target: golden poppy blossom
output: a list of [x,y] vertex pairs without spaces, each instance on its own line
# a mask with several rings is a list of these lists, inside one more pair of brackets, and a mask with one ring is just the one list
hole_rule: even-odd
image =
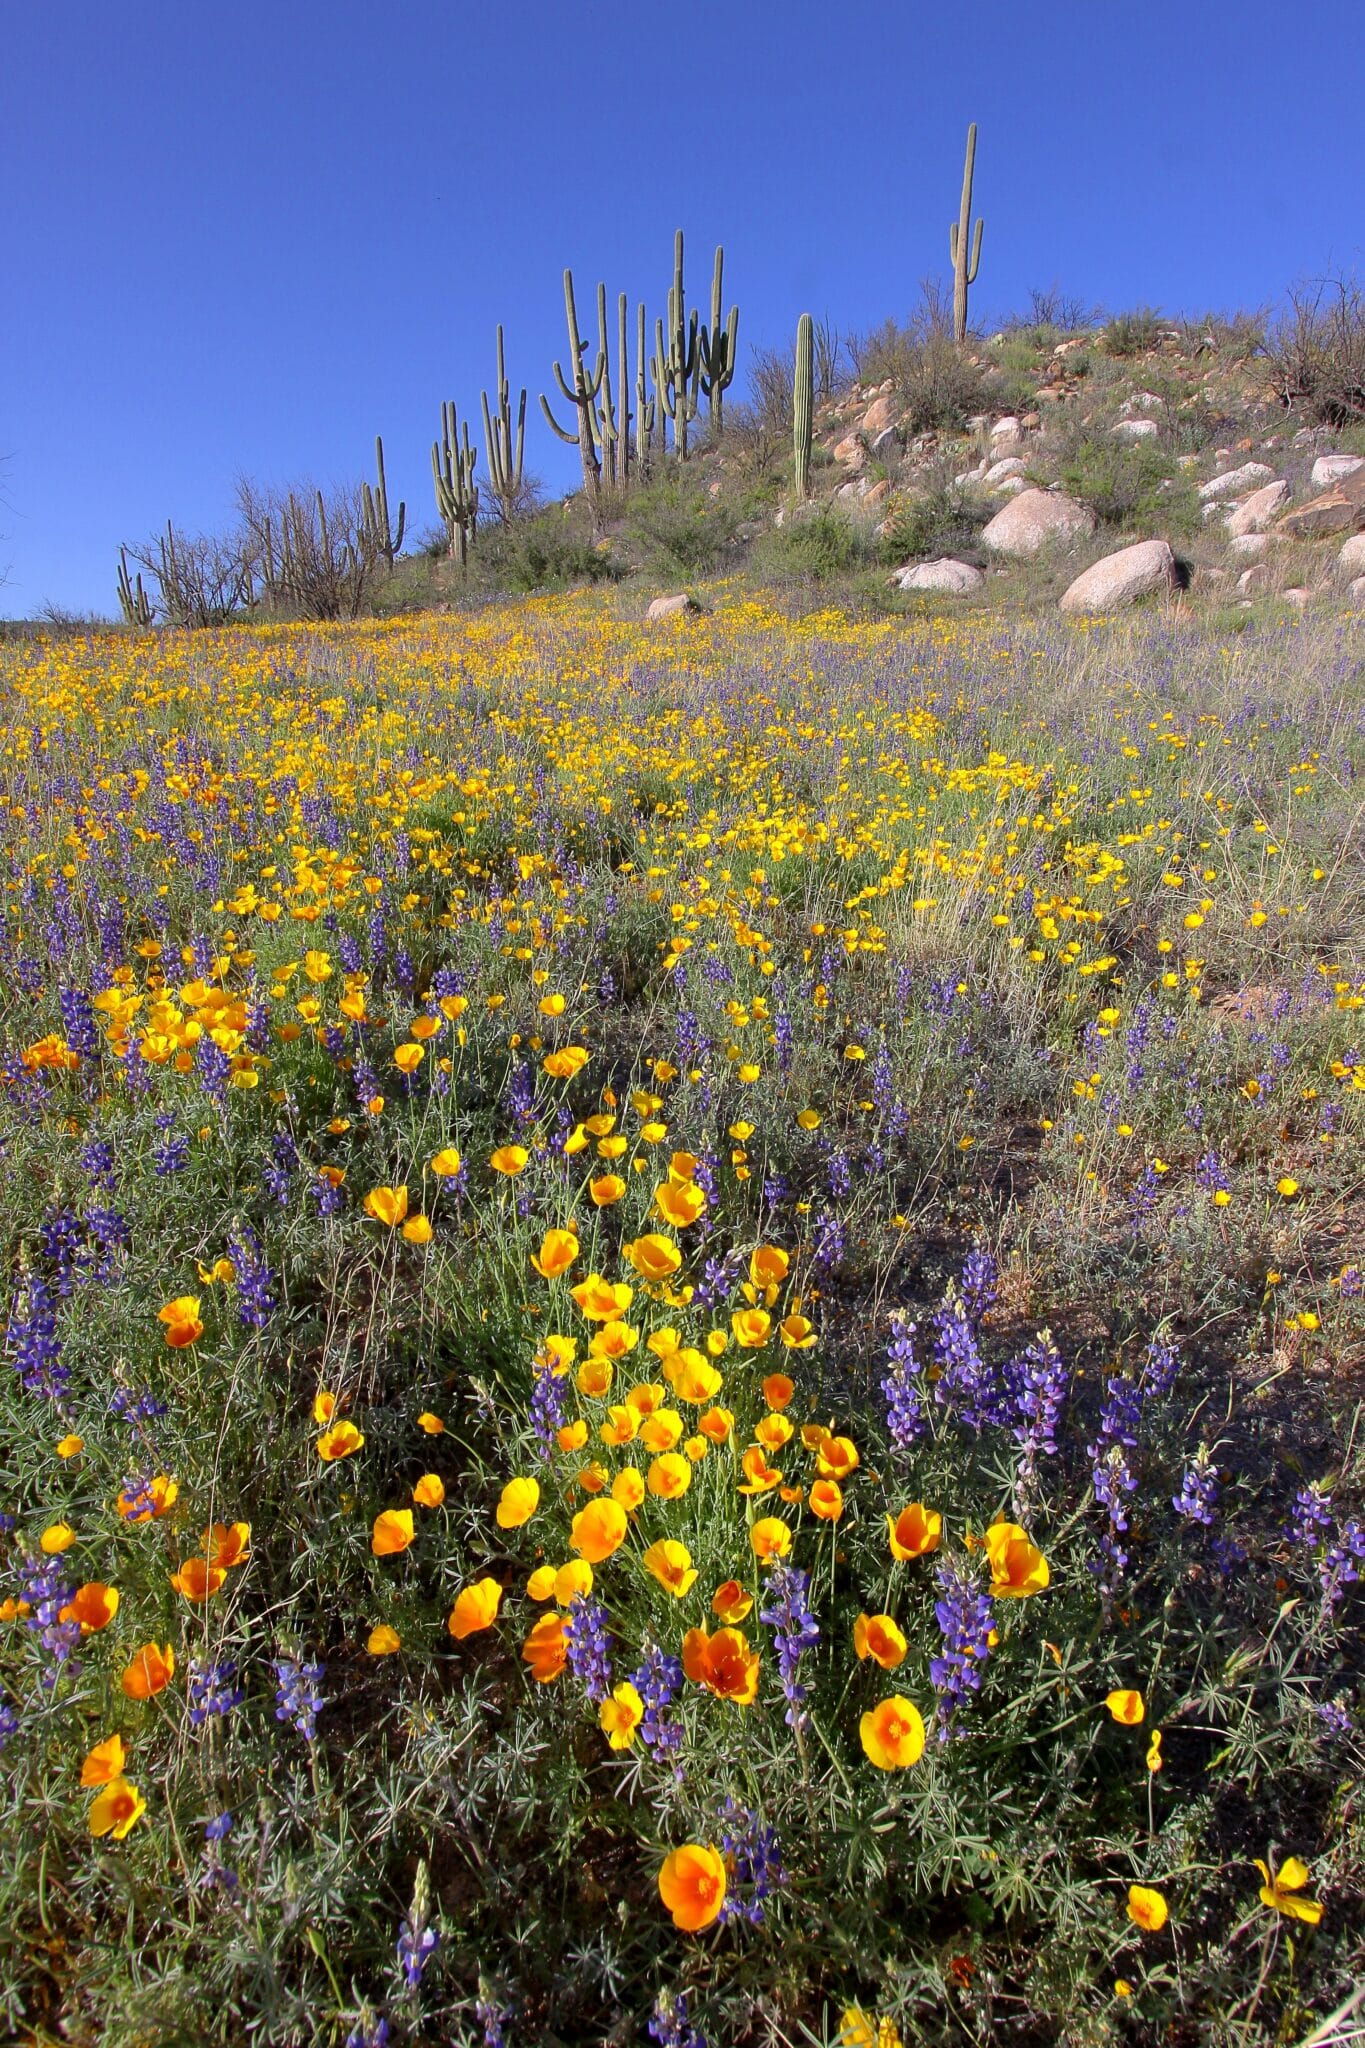
[[371,1551],[377,1558],[399,1554],[407,1549],[414,1540],[414,1517],[411,1509],[383,1510],[373,1521]]
[[913,1702],[903,1696],[893,1695],[862,1715],[860,1721],[860,1739],[865,1755],[877,1768],[886,1771],[910,1767],[919,1760],[925,1744],[925,1729],[922,1716]]
[[1106,1696],[1105,1704],[1114,1720],[1124,1726],[1137,1726],[1143,1721],[1145,1714],[1145,1703],[1141,1692],[1133,1689],[1115,1689]]
[[44,1554],[53,1556],[63,1553],[77,1541],[75,1530],[63,1520],[48,1526],[42,1533],[39,1539],[39,1546]]
[[692,1471],[688,1458],[674,1450],[654,1457],[648,1469],[647,1482],[650,1493],[667,1500],[679,1499],[691,1485]]
[[1159,1890],[1141,1885],[1131,1885],[1128,1891],[1126,1908],[1128,1917],[1144,1932],[1159,1932],[1166,1924],[1169,1914],[1167,1902]]
[[364,1198],[362,1206],[365,1214],[387,1228],[394,1228],[401,1224],[408,1214],[409,1198],[407,1187],[376,1186],[369,1191]]
[[752,1650],[742,1631],[732,1627],[723,1627],[711,1635],[704,1629],[692,1629],[685,1634],[682,1649],[684,1671],[688,1679],[703,1686],[717,1698],[729,1699],[742,1706],[752,1703],[757,1693],[760,1664],[759,1654]]
[[191,1556],[184,1561],[177,1572],[170,1575],[170,1585],[187,1600],[201,1605],[219,1591],[225,1582],[227,1574],[224,1568],[211,1564],[202,1556]]
[[127,1753],[122,1737],[116,1733],[93,1747],[83,1761],[80,1777],[81,1787],[89,1789],[113,1782],[123,1776],[127,1758]]
[[754,1554],[763,1564],[786,1557],[790,1551],[792,1538],[790,1526],[778,1516],[765,1516],[755,1522],[750,1531],[750,1543]]
[[462,1162],[460,1153],[454,1147],[446,1147],[434,1154],[428,1163],[431,1172],[439,1178],[453,1178],[459,1174]]
[[738,1580],[730,1579],[717,1588],[711,1599],[711,1610],[726,1626],[734,1626],[745,1618],[753,1608],[753,1598]]
[[127,1697],[136,1701],[145,1701],[165,1689],[174,1674],[176,1661],[173,1648],[168,1644],[163,1650],[152,1641],[139,1649],[120,1677],[121,1688]]
[[146,1810],[146,1801],[137,1788],[121,1778],[115,1778],[103,1787],[91,1805],[88,1816],[89,1831],[94,1837],[109,1835],[116,1840],[123,1840]]
[[545,1233],[539,1251],[532,1255],[531,1263],[536,1271],[548,1281],[563,1275],[579,1256],[581,1246],[576,1234],[571,1228],[552,1228]]
[[678,1930],[695,1933],[711,1925],[719,1916],[727,1891],[726,1864],[718,1851],[709,1845],[689,1844],[670,1852],[659,1872],[659,1895]]
[[627,1283],[607,1281],[601,1274],[593,1272],[570,1290],[572,1298],[587,1320],[603,1322],[623,1318],[634,1299],[634,1288]]
[[424,1412],[417,1417],[418,1426],[428,1435],[439,1435],[445,1433],[445,1424],[439,1417],[430,1412]]
[[456,1598],[447,1622],[448,1632],[458,1641],[492,1627],[498,1614],[502,1593],[499,1583],[490,1577],[485,1577],[462,1589]]
[[820,1475],[825,1479],[845,1480],[860,1464],[860,1455],[851,1440],[846,1437],[825,1436],[817,1449],[817,1464]]
[[1021,1527],[1015,1523],[998,1522],[986,1531],[986,1548],[992,1576],[990,1591],[993,1597],[1027,1597],[1047,1588],[1051,1572],[1043,1555],[1030,1541]]
[[819,1519],[835,1522],[841,1518],[844,1504],[842,1491],[838,1483],[831,1479],[819,1479],[812,1484],[808,1498],[811,1512]]
[[572,1518],[570,1545],[591,1564],[598,1564],[611,1557],[624,1541],[628,1526],[626,1512],[615,1499],[609,1497],[593,1500]]
[[400,1648],[400,1637],[394,1629],[386,1624],[379,1624],[369,1632],[366,1643],[367,1654],[378,1657],[395,1654]]
[[766,1343],[771,1333],[772,1319],[766,1310],[754,1307],[736,1311],[731,1315],[731,1328],[736,1342],[743,1349],[759,1349]]
[[704,1190],[692,1179],[670,1180],[655,1189],[654,1204],[663,1220],[675,1228],[682,1229],[694,1224],[707,1208]]
[[698,1575],[686,1545],[673,1539],[662,1539],[650,1545],[643,1554],[641,1561],[645,1568],[658,1583],[677,1598],[682,1598],[690,1590]]
[[489,1164],[494,1171],[507,1178],[515,1177],[523,1171],[529,1161],[529,1153],[525,1147],[512,1143],[497,1148],[490,1156]]
[[681,1252],[673,1242],[658,1233],[648,1233],[622,1247],[623,1255],[644,1280],[657,1283],[664,1281],[681,1267]]
[[942,1515],[937,1511],[927,1510],[921,1503],[915,1502],[902,1509],[898,1517],[887,1516],[888,1538],[892,1556],[901,1562],[931,1553],[939,1547],[942,1534]]
[[365,1440],[363,1433],[351,1422],[343,1421],[326,1430],[317,1441],[318,1454],[324,1462],[335,1462],[350,1456],[363,1447]]
[[[781,1472],[769,1466],[764,1449],[759,1445],[755,1445],[745,1451],[741,1460],[741,1468],[745,1476],[738,1489],[742,1494],[757,1495],[771,1490],[780,1484],[783,1476]],[[701,1427],[705,1429],[706,1418],[702,1417]]]
[[158,1312],[158,1319],[165,1327],[165,1343],[172,1348],[185,1348],[196,1342],[203,1332],[204,1324],[199,1314],[200,1298],[182,1295],[167,1303]]
[[426,1473],[419,1478],[412,1490],[412,1498],[417,1505],[431,1509],[439,1507],[445,1500],[445,1486],[438,1474]]
[[533,1679],[542,1684],[553,1682],[563,1671],[567,1662],[567,1631],[559,1615],[547,1614],[537,1621],[523,1646],[521,1656],[530,1668]]
[[1297,1896],[1310,1881],[1309,1867],[1298,1858],[1291,1855],[1274,1872],[1262,1859],[1254,1859],[1263,1880],[1258,1896],[1263,1904],[1284,1916],[1312,1926],[1318,1925],[1322,1919],[1323,1907],[1320,1901]]
[[854,1626],[854,1649],[860,1661],[870,1658],[885,1670],[895,1669],[904,1661],[908,1647],[906,1638],[892,1617],[885,1614],[871,1616],[860,1614]]
[[599,1705],[599,1726],[607,1735],[610,1747],[615,1751],[622,1751],[632,1746],[644,1713],[643,1700],[634,1686],[627,1682],[616,1687]]
[[600,1209],[612,1206],[622,1198],[626,1191],[626,1181],[617,1174],[605,1174],[593,1179],[589,1184],[588,1190],[589,1196],[596,1207]]
[[144,1487],[131,1487],[124,1490],[117,1498],[115,1505],[120,1517],[131,1522],[143,1522],[162,1517],[173,1506],[179,1494],[179,1482],[164,1475],[157,1475]]

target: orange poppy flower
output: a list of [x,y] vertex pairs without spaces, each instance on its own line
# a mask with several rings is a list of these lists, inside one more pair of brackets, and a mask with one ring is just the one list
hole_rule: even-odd
[[718,1850],[706,1845],[690,1844],[670,1852],[659,1872],[659,1889],[662,1902],[672,1916],[674,1926],[682,1931],[697,1932],[712,1924],[718,1917],[725,1900],[727,1885],[726,1865]]
[[760,1663],[759,1653],[751,1650],[745,1635],[737,1628],[723,1627],[712,1635],[704,1629],[689,1629],[683,1640],[683,1667],[688,1679],[703,1686],[718,1698],[729,1699],[740,1705],[751,1704],[757,1693]]
[[567,1632],[561,1618],[555,1614],[547,1614],[536,1622],[522,1649],[522,1659],[529,1665],[534,1681],[543,1684],[553,1682],[563,1671],[567,1662]]

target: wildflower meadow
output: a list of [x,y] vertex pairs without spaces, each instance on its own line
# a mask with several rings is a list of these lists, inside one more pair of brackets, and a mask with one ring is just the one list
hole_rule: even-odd
[[1177,609],[1118,622],[800,616],[735,589],[705,615],[643,625],[603,592],[370,622],[16,638],[1,646],[3,1369],[0,1391],[0,2032],[33,2042],[429,2044],[1239,2044],[1317,2041],[1365,1974],[1362,1746],[1365,985],[1365,664],[1350,614],[1202,623]]

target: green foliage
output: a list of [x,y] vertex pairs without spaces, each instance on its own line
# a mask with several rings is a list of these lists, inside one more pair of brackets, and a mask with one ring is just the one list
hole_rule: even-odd
[[704,486],[676,472],[632,497],[626,521],[627,535],[641,549],[645,566],[660,574],[693,577],[711,573],[723,559],[732,542],[741,515],[735,504],[724,497],[712,496]]
[[1160,310],[1142,306],[1131,311],[1113,316],[1105,326],[1102,339],[1104,349],[1110,356],[1128,358],[1154,349],[1167,322]]
[[621,575],[620,567],[607,549],[592,540],[562,508],[552,507],[493,532],[480,542],[480,570],[493,587],[513,592],[526,592],[606,581]]
[[950,554],[971,556],[979,534],[994,510],[968,487],[956,484],[950,471],[942,469],[917,485],[912,495],[899,499],[888,517],[880,545],[882,559],[889,565]]
[[868,545],[863,533],[845,514],[826,506],[800,514],[789,514],[783,525],[764,534],[754,549],[755,566],[762,575],[781,581],[789,579],[820,584],[848,575],[867,559]]
[[1154,525],[1183,534],[1199,531],[1200,517],[1197,493],[1166,449],[1154,440],[1128,442],[1111,435],[1086,436],[1060,464],[1060,481],[1066,491],[1091,508],[1108,526]]

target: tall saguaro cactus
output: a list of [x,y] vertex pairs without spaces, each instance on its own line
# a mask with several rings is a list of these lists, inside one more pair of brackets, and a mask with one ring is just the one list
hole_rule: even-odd
[[130,575],[125,547],[119,547],[118,592],[121,611],[125,623],[143,630],[149,628],[153,619],[153,609],[144,589],[141,571],[137,571],[135,581]]
[[360,526],[363,540],[372,556],[383,558],[389,570],[393,568],[396,555],[401,551],[405,528],[405,502],[400,500],[396,533],[391,528],[388,503],[382,437],[376,435],[377,488],[372,491],[368,482],[363,483]]
[[981,217],[977,217],[973,241],[971,234],[971,210],[977,127],[973,122],[968,131],[959,219],[950,225],[950,257],[954,270],[953,317],[955,339],[959,344],[965,340],[967,328],[968,287],[976,281],[979,265],[983,224]]
[[809,498],[809,481],[813,434],[814,388],[814,333],[811,315],[804,312],[799,319],[796,338],[793,395],[793,440],[796,501],[803,502]]
[[701,388],[709,403],[712,434],[718,436],[723,428],[723,393],[733,381],[737,359],[738,306],[732,306],[727,317],[723,313],[723,245],[716,248],[713,276],[710,324],[702,326],[700,336]]
[[635,424],[635,464],[641,475],[646,474],[650,467],[657,407],[655,398],[649,394],[645,303],[640,301],[637,310],[637,348],[635,393],[636,401]]
[[491,415],[487,391],[481,392],[486,458],[490,487],[503,525],[510,524],[516,510],[522,486],[525,415],[527,398],[526,387],[521,388],[514,438],[510,402],[510,389],[505,375],[503,327],[499,323],[496,338],[497,366],[497,414]]
[[674,426],[674,448],[681,461],[687,459],[689,422],[697,417],[701,362],[698,314],[694,309],[689,319],[686,312],[684,290],[684,240],[682,228],[675,232],[674,282],[668,297],[666,348],[663,322],[656,323],[656,356],[655,379],[661,401]]
[[553,432],[566,444],[579,446],[584,488],[590,510],[595,535],[601,533],[601,465],[598,452],[594,409],[606,372],[605,333],[590,373],[584,359],[588,344],[579,334],[571,269],[564,269],[565,305],[569,344],[570,383],[558,361],[553,364],[555,378],[565,399],[577,409],[577,430],[567,431],[556,421],[545,395],[540,393],[540,406]]
[[462,566],[467,562],[469,544],[476,527],[479,499],[474,473],[478,451],[470,445],[467,421],[461,428],[454,401],[446,401],[442,408],[442,439],[432,446],[432,464],[438,511],[447,528],[452,556],[457,556]]

